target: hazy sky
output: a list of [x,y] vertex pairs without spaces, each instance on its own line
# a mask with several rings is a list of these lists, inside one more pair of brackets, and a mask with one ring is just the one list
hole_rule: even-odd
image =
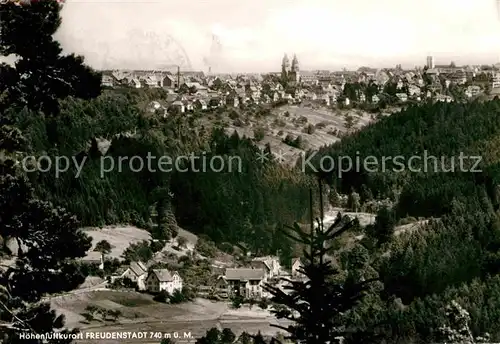
[[[424,64],[426,55],[434,55],[437,63],[448,63],[452,60],[458,64],[480,62],[497,63],[500,59],[500,22],[495,0],[177,0],[67,0],[62,12],[63,23],[57,35],[66,50],[83,54],[90,65],[97,68],[152,68],[179,63],[185,66],[183,54],[187,55],[193,69],[206,71],[208,67],[204,59],[210,57],[213,71],[243,72],[280,70],[281,59],[284,53],[296,53],[303,69],[355,67],[362,65],[383,66]],[[219,35],[221,47],[219,53],[211,52],[212,33]],[[177,43],[167,42],[170,35]]]

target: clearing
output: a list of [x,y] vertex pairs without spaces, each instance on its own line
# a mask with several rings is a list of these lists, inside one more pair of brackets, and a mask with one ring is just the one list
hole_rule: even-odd
[[[193,302],[177,305],[164,304],[153,301],[150,295],[133,292],[105,291],[96,291],[74,295],[66,295],[51,299],[51,306],[60,314],[64,314],[66,318],[66,323],[69,328],[78,327],[83,333],[85,337],[85,332],[113,332],[124,331],[137,332],[141,331],[169,333],[173,336],[176,331],[180,336],[175,342],[193,342],[211,328],[216,327],[220,328],[229,327],[238,335],[243,331],[252,332],[260,331],[265,335],[274,335],[278,330],[269,325],[279,323],[270,313],[255,306],[251,310],[247,305],[236,310],[231,308],[227,302],[217,302],[201,299],[197,299]],[[107,322],[95,321],[91,323],[86,323],[82,314],[89,305],[97,306],[112,310],[119,310],[123,315],[115,322]],[[144,339],[120,340],[120,343],[145,343]],[[99,340],[99,343],[114,343],[113,340]],[[80,343],[93,343],[94,341],[86,339]],[[191,338],[184,337],[184,333],[191,333]]]

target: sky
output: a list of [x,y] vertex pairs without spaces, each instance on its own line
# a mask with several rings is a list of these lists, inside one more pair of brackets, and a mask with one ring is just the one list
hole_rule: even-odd
[[[459,64],[500,62],[500,18],[497,6],[500,0],[176,0],[66,0],[62,13],[63,22],[56,35],[66,52],[74,52],[85,56],[86,62],[95,68],[138,68],[142,69],[159,68],[180,64],[181,68],[207,71],[210,64],[213,72],[260,72],[279,71],[284,52],[291,57],[296,53],[302,69],[327,69],[356,68],[360,66],[389,67],[399,63],[405,66],[423,66],[427,55],[435,56],[436,63],[447,64],[451,61]],[[211,41],[214,34],[219,38],[219,49]]]

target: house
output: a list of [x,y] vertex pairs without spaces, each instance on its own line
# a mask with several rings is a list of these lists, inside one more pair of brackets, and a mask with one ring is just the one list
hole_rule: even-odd
[[181,291],[183,287],[183,283],[182,279],[176,271],[172,273],[167,269],[152,269],[149,273],[145,281],[146,288],[149,292],[153,293],[157,293],[161,291],[165,291],[172,295],[175,290]]
[[410,96],[419,96],[421,93],[421,88],[415,85],[409,85],[408,90]]
[[205,110],[207,110],[207,104],[204,100],[200,99],[197,99],[193,104],[196,109],[204,111]]
[[131,78],[128,83],[129,86],[135,88],[141,88],[142,86],[142,85],[139,79],[137,78]]
[[166,74],[163,78],[162,83],[163,87],[168,88],[176,88],[177,86],[177,78],[170,74]]
[[266,278],[272,278],[278,276],[279,276],[281,267],[279,261],[280,260],[276,257],[268,256],[264,257],[257,257],[252,260],[250,264],[253,268],[262,269],[266,272]]
[[226,97],[225,101],[227,106],[234,107],[236,108],[239,107],[239,99],[237,95],[230,95]]
[[441,94],[437,94],[435,100],[441,102],[446,102],[448,103],[453,101],[453,98],[450,96]]
[[481,88],[479,86],[475,85],[471,85],[470,87],[469,85],[465,91],[466,96],[470,98],[475,96],[479,94],[481,92]]
[[189,111],[189,112],[193,111],[195,107],[193,102],[190,100],[183,100],[182,102],[184,106],[185,111]]
[[215,109],[224,105],[224,103],[222,99],[218,97],[214,97],[209,100],[208,107],[212,109]]
[[139,290],[145,290],[146,286],[145,282],[147,275],[147,267],[141,262],[131,262],[130,265],[120,277],[123,278],[128,278],[134,282],[137,283],[137,286]]
[[176,111],[180,113],[184,113],[186,110],[185,106],[182,100],[176,100],[171,104],[171,108],[172,108],[174,112]]
[[222,279],[224,282],[219,282],[217,286],[221,286],[226,283],[229,295],[239,295],[245,298],[258,298],[262,297],[264,292],[262,287],[266,280],[266,275],[265,270],[261,269],[247,268],[227,268]]
[[300,258],[294,258],[293,260],[292,258],[291,271],[291,276],[295,278],[303,276],[303,275],[299,270],[304,267]]
[[112,76],[103,74],[102,76],[101,85],[104,87],[113,87],[115,85],[114,80],[114,78]]
[[396,93],[396,97],[402,102],[406,102],[408,99],[408,95],[405,93]]

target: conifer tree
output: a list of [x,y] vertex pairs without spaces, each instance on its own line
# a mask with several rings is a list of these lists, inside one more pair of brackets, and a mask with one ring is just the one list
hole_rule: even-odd
[[14,56],[16,60],[13,67],[4,63],[0,64],[0,110],[3,114],[0,118],[4,123],[11,122],[12,118],[6,118],[4,111],[9,108],[21,109],[25,107],[35,112],[41,111],[47,119],[47,132],[52,143],[58,143],[59,139],[58,129],[54,118],[60,111],[59,101],[68,97],[91,99],[101,95],[101,74],[85,65],[83,57],[72,54],[63,56],[61,45],[53,37],[62,22],[60,14],[61,6],[58,0],[28,0],[21,3],[13,1],[1,2],[0,7],[0,55],[7,56]]
[[[263,288],[272,294],[272,302],[284,306],[272,312],[280,319],[287,319],[293,323],[289,326],[271,325],[286,331],[289,335],[286,339],[312,344],[338,343],[342,337],[349,342],[355,342],[361,339],[366,340],[372,335],[366,332],[360,333],[343,326],[342,315],[352,309],[368,290],[371,283],[378,279],[369,279],[362,282],[336,282],[335,278],[339,273],[327,257],[331,249],[326,247],[326,243],[337,239],[340,235],[353,227],[352,221],[348,221],[339,215],[334,223],[326,229],[323,223],[323,197],[320,191],[320,217],[316,219],[316,227],[314,223],[312,195],[312,189],[310,195],[310,233],[305,232],[297,223],[292,227],[286,227],[289,231],[283,232],[293,240],[307,246],[304,250],[304,264],[300,271],[306,277],[306,281],[293,281],[289,279],[283,278],[288,285],[284,287],[288,292],[268,284]],[[319,191],[323,190],[319,181]]]
[[[18,343],[20,333],[48,333],[64,327],[64,316],[58,316],[50,309],[50,305],[41,301],[44,295],[73,289],[83,282],[85,277],[78,269],[73,259],[85,256],[86,251],[91,247],[91,239],[79,230],[76,218],[61,208],[37,199],[24,173],[16,162],[16,157],[12,151],[24,151],[25,141],[20,131],[12,127],[0,126],[0,151],[3,157],[0,164],[0,236],[4,242],[12,240],[18,244],[17,254],[4,249],[0,253],[14,260],[15,264],[1,264],[3,269],[0,275],[0,337],[3,343]],[[28,343],[42,343],[42,340],[33,340]]]

